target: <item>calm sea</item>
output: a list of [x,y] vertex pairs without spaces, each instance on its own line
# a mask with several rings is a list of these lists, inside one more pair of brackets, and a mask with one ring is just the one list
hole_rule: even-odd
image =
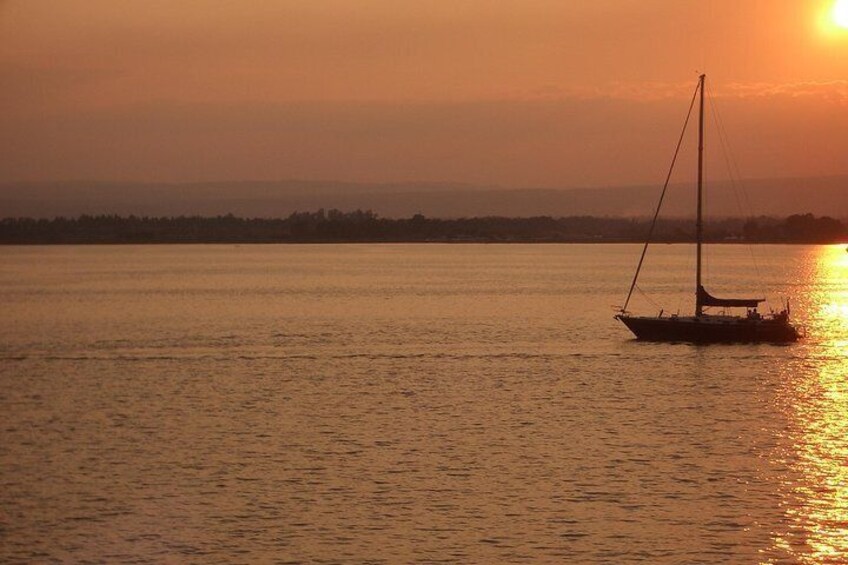
[[[2,247],[0,259],[0,561],[429,563],[446,562],[848,563],[848,255],[843,247],[777,246],[716,246],[708,253],[708,286],[715,295],[747,295],[791,296],[793,317],[807,328],[810,338],[794,346],[638,344],[612,316],[629,284],[640,248],[632,245],[464,245],[122,246]],[[653,246],[632,310],[690,313],[694,257],[690,246]]]

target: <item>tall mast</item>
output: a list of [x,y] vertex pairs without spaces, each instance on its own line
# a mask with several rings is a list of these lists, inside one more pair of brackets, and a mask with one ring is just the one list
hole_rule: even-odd
[[702,278],[702,250],[703,228],[703,220],[702,216],[703,200],[702,194],[703,190],[703,161],[704,139],[704,122],[705,74],[702,74],[699,79],[700,99],[699,131],[698,152],[697,204],[696,235],[697,262],[696,277],[696,306],[695,313],[696,317],[700,317],[703,312],[703,307],[701,298]]

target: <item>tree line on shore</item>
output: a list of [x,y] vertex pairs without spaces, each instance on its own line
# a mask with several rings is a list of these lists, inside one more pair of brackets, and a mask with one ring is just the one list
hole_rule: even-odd
[[[295,212],[285,218],[241,218],[231,215],[212,217],[147,217],[106,215],[48,219],[12,218],[0,219],[0,244],[175,243],[300,243],[357,242],[643,242],[648,232],[650,219],[582,216],[553,218],[546,216],[522,218],[500,217],[477,217],[453,219],[427,218],[420,214],[400,219],[382,218],[371,211],[346,212],[322,209],[315,212]],[[742,219],[729,218],[707,222],[704,229],[705,240],[712,242],[799,243],[839,243],[848,240],[848,224],[837,219],[803,214],[782,218],[762,217]],[[692,219],[660,219],[655,229],[653,241],[669,243],[690,242],[695,239]]]

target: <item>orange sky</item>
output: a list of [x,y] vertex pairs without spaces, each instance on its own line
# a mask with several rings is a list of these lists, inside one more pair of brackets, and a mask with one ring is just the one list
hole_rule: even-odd
[[824,24],[831,0],[350,0],[0,0],[0,181],[84,179],[163,181],[300,178],[363,181],[455,181],[513,186],[585,186],[657,182],[661,178],[698,71],[708,72],[743,175],[755,177],[848,174],[848,31]]

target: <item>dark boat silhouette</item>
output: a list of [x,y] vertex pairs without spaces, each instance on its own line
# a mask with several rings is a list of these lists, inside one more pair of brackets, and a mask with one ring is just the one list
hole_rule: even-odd
[[[703,207],[703,166],[705,75],[701,75],[699,79],[666,181],[624,306],[615,317],[627,326],[639,340],[666,342],[724,342],[728,343],[751,342],[790,343],[798,340],[801,335],[798,329],[789,322],[790,310],[788,302],[783,310],[763,315],[756,310],[765,299],[717,298],[708,293],[702,283]],[[634,316],[627,311],[660,211],[695,102],[699,98],[699,124],[696,233],[696,300],[694,316],[664,316],[662,310],[658,316]],[[746,315],[710,314],[704,310],[713,307],[726,309],[735,308],[746,308]]]

